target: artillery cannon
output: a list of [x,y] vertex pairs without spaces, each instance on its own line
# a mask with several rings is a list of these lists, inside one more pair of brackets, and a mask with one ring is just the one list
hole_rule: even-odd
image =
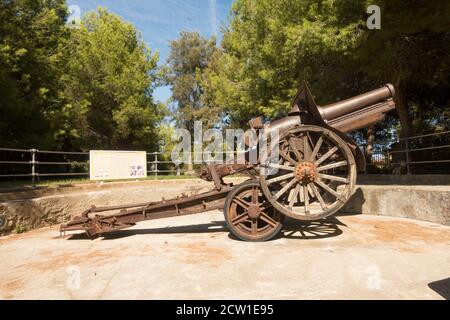
[[[292,101],[292,108],[287,117],[279,119],[264,125],[261,117],[253,119],[248,123],[252,129],[270,131],[277,130],[279,134],[277,158],[266,161],[251,162],[209,165],[202,168],[198,174],[201,179],[214,182],[215,188],[208,192],[190,196],[184,196],[157,202],[105,207],[91,207],[69,222],[61,225],[60,231],[84,230],[89,237],[133,226],[139,221],[192,214],[223,208],[226,223],[232,233],[240,239],[248,241],[262,241],[271,239],[280,232],[285,215],[300,220],[318,220],[329,216],[341,209],[353,194],[356,181],[357,171],[365,172],[365,157],[355,142],[346,133],[372,125],[383,120],[387,112],[395,108],[395,92],[392,84],[387,84],[381,88],[348,99],[324,106],[317,106],[306,83],[302,83],[297,94]],[[237,173],[247,173],[251,179],[235,186],[223,182],[223,177],[233,175]],[[257,168],[266,168],[265,174],[258,174]]]

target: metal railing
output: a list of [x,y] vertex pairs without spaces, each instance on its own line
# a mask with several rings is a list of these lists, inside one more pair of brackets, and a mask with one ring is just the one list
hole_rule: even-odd
[[175,169],[159,169],[159,163],[160,165],[169,164],[173,164],[173,162],[172,161],[164,160],[158,160],[158,156],[165,154],[161,152],[147,152],[147,159],[148,160],[148,156],[153,157],[153,161],[147,161],[147,166],[147,168],[150,163],[150,170],[147,170],[147,174],[151,174],[154,175],[155,179],[158,179],[158,173],[176,173],[176,175],[181,175],[182,169],[181,171],[181,166],[177,165]]
[[[41,177],[71,177],[75,176],[84,177],[89,177],[89,152],[76,152],[54,151],[30,149],[0,148],[0,174],[0,178],[31,178],[32,185]],[[150,164],[150,170],[147,171],[147,174],[152,174],[157,178],[159,174],[175,173],[179,176],[183,171],[179,165],[174,169],[164,167],[164,165],[173,164],[172,161],[163,160],[159,160],[158,156],[163,154],[160,152],[147,152],[147,159],[151,157],[153,161],[147,161],[147,164]],[[44,156],[44,160],[40,160],[43,155],[59,155],[67,160],[50,161]],[[44,167],[50,168],[56,166],[66,166],[66,170],[57,172],[48,170]],[[73,155],[84,157],[88,157],[84,161],[67,159]],[[70,169],[74,167],[80,168],[77,173]],[[10,153],[5,157],[4,153]],[[9,165],[9,169],[4,167]]]
[[[147,165],[151,169],[146,172],[153,175],[157,178],[159,173],[167,174],[168,173],[174,173],[179,176],[182,173],[190,172],[189,165],[193,168],[202,164],[207,164],[211,163],[220,162],[215,160],[208,160],[203,158],[203,154],[212,154],[209,152],[190,152],[191,159],[196,159],[196,154],[202,154],[202,160],[200,164],[195,162],[181,165],[177,164],[170,160],[158,160],[162,158],[165,159],[171,159],[171,152],[147,152],[147,160],[149,160],[148,157],[151,157],[153,161],[147,161]],[[235,158],[238,154],[242,154],[245,152],[233,151]],[[225,157],[226,152],[217,152],[218,154],[222,154],[223,159],[225,162]],[[158,169],[161,167],[158,165],[162,165],[164,169]],[[167,167],[171,167],[171,169],[167,169]]]
[[[4,178],[9,179],[30,178],[33,185],[41,177],[89,177],[89,152],[76,152],[54,151],[30,149],[0,148],[0,178]],[[178,175],[190,171],[187,165],[178,165],[173,163],[170,159],[170,153],[156,152],[147,152],[147,176],[153,176],[157,180],[160,175],[174,174]],[[59,159],[49,159],[48,155],[52,155],[59,156]],[[69,159],[74,156],[84,158],[84,160],[76,159],[78,160]],[[60,166],[61,170],[55,170],[55,166]],[[207,160],[203,162],[211,162]]]
[[[368,166],[374,168],[400,171],[404,168],[406,174],[423,173],[450,173],[450,131],[444,131],[444,132],[420,135],[406,138],[400,138],[398,142],[392,146],[390,150],[379,150],[374,152],[368,158]],[[434,168],[429,167],[433,164]]]
[[[76,172],[72,171],[56,172],[50,172],[46,169],[41,172],[37,170],[38,166],[60,166],[64,165],[72,168],[88,164],[89,160],[81,161],[73,161],[69,160],[63,161],[51,161],[46,159],[46,157],[41,161],[39,159],[39,155],[61,155],[65,157],[68,155],[88,156],[90,152],[71,152],[53,151],[33,149],[24,149],[0,148],[0,152],[4,153],[7,152],[16,154],[13,158],[17,159],[16,157],[23,158],[20,160],[2,160],[4,159],[8,159],[12,156],[6,157],[0,157],[0,165],[15,165],[14,170],[8,171],[8,169],[0,171],[0,178],[11,178],[30,177],[33,184],[38,177],[75,176],[88,176],[89,172]],[[28,173],[24,167],[29,166]],[[22,167],[18,170],[17,165]],[[27,156],[28,160],[25,159]]]
[[[374,173],[404,173],[408,174],[423,173],[450,173],[450,131],[438,133],[427,134],[401,139],[388,150],[377,150],[368,159],[368,169]],[[89,152],[73,152],[30,149],[0,148],[0,178],[11,179],[22,179],[31,178],[32,185],[41,177],[49,178],[54,177],[89,177]],[[152,176],[157,180],[159,176],[170,174],[180,175],[193,169],[195,165],[176,165],[171,161],[169,152],[147,152],[147,175]],[[203,160],[204,163],[215,162],[212,160]]]

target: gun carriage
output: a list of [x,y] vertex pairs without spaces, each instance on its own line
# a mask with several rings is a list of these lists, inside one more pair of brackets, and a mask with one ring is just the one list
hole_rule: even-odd
[[[292,101],[292,108],[287,117],[263,125],[262,117],[252,119],[249,123],[250,127],[260,132],[264,129],[267,137],[272,130],[278,130],[279,138],[275,143],[280,148],[276,158],[259,159],[254,163],[247,160],[243,163],[231,163],[208,165],[199,170],[198,176],[204,180],[214,182],[214,189],[208,192],[190,196],[183,195],[172,199],[156,202],[104,207],[91,207],[69,222],[61,225],[60,231],[84,230],[90,237],[133,226],[139,221],[192,214],[223,208],[226,223],[232,233],[238,238],[248,241],[262,241],[271,239],[279,233],[285,216],[300,220],[318,220],[332,215],[344,206],[354,192],[357,173],[365,171],[365,157],[355,142],[346,133],[370,126],[383,120],[387,112],[395,108],[395,92],[393,86],[389,84],[375,90],[325,106],[316,105],[307,85],[303,83]],[[245,172],[252,178],[236,186],[224,183],[223,177]],[[265,174],[259,174],[263,168]]]

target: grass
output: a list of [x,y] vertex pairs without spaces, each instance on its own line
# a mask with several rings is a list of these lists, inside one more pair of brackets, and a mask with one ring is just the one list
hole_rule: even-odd
[[28,230],[24,227],[19,225],[17,225],[14,230],[15,233],[18,234],[26,232]]
[[[85,184],[88,183],[96,183],[99,181],[92,181],[87,178],[69,178],[67,179],[48,179],[35,181],[35,186],[40,187],[45,187],[63,185]],[[10,188],[31,187],[33,186],[30,180],[17,180],[15,181],[0,181],[0,188]],[[156,179],[154,175],[150,175],[145,178],[135,179],[139,181],[151,180],[182,179],[188,179],[197,178],[196,176],[190,175],[179,175],[181,176],[173,175],[159,175]],[[134,179],[119,179],[117,180],[104,180],[103,183],[135,181]]]

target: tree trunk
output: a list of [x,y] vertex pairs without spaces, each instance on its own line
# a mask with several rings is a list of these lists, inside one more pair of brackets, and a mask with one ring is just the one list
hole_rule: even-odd
[[402,88],[401,80],[399,79],[395,82],[396,102],[396,108],[399,118],[401,126],[401,130],[400,135],[401,138],[410,137],[413,133],[413,127],[412,120],[410,117],[408,107],[404,99]]
[[[408,107],[405,101],[402,89],[403,86],[399,77],[395,83],[396,99],[396,108],[399,118],[401,126],[400,138],[407,138],[412,136],[413,132],[413,125],[411,117],[410,118]],[[405,164],[408,158],[405,153],[401,152],[393,155],[393,161],[401,164],[394,165],[393,172],[395,174],[401,174],[405,169]],[[406,146],[406,140],[401,140],[399,144],[395,147],[401,150],[405,150]],[[409,173],[409,168],[406,172]]]
[[374,126],[371,126],[367,128],[366,140],[367,138],[366,151],[365,149],[367,160],[371,162],[372,157],[373,153],[373,147],[375,139],[375,131]]

